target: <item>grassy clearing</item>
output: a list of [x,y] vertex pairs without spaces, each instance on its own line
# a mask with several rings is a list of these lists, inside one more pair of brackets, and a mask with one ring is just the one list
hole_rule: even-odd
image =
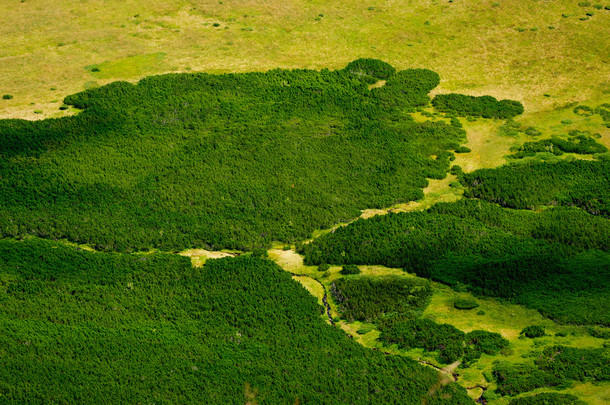
[[[545,347],[557,344],[582,348],[601,348],[605,340],[589,336],[583,327],[559,324],[543,316],[537,311],[495,299],[476,297],[469,293],[456,291],[440,283],[433,283],[433,294],[429,304],[422,315],[440,324],[447,323],[465,332],[479,329],[499,333],[510,342],[508,349],[497,355],[493,356],[483,354],[479,360],[470,367],[457,369],[458,383],[464,387],[485,386],[491,393],[495,388],[495,383],[486,380],[485,375],[490,375],[495,361],[499,360],[520,363],[543,351]],[[378,340],[380,333],[373,324],[358,321],[350,322],[340,319],[337,305],[330,293],[327,298],[337,325],[356,341],[366,347],[396,355],[404,356],[440,367],[444,366],[437,361],[435,352],[425,352],[421,349],[401,350],[396,345],[385,346]],[[305,266],[300,255],[291,250],[271,249],[269,253],[270,258],[286,270],[295,273],[306,274],[322,283],[328,290],[333,282],[343,276],[339,273],[341,266],[333,266],[325,273],[318,272],[316,266]],[[559,392],[572,394],[591,404],[604,404],[610,397],[610,383],[575,383],[571,386]],[[394,269],[381,266],[359,266],[362,276],[381,276],[416,277],[399,269]],[[317,281],[303,277],[295,277],[320,303],[324,292]],[[547,336],[534,339],[521,338],[519,334],[523,328],[530,325],[544,326]],[[454,307],[454,302],[458,299],[474,299],[480,305],[476,308],[471,310],[459,310]],[[488,403],[494,405],[504,405],[509,403],[509,398],[495,398],[491,394]],[[479,387],[468,390],[469,395],[474,399],[479,398],[483,392]],[[552,391],[548,389],[537,389],[528,394],[539,392]],[[567,336],[556,336],[557,332]]]
[[[376,1],[370,5],[354,0],[332,2],[240,0],[202,3],[191,0],[156,1],[153,5],[137,0],[117,2],[96,2],[39,0],[4,4],[0,22],[0,90],[16,97],[0,105],[0,116],[38,119],[56,114],[57,104],[50,103],[82,89],[93,76],[83,67],[98,64],[114,64],[117,69],[108,71],[108,76],[99,79],[100,84],[120,78],[134,80],[144,74],[198,70],[217,72],[264,70],[277,67],[296,68],[337,68],[358,57],[380,57],[401,69],[408,67],[427,67],[438,71],[443,79],[439,92],[460,91],[475,95],[486,94],[523,101],[527,111],[548,111],[570,102],[608,98],[610,66],[602,62],[607,56],[607,43],[601,40],[607,29],[610,13],[600,11],[587,21],[579,21],[584,11],[572,0],[549,2],[507,0],[497,3],[480,0],[468,0],[452,3],[421,0],[402,2]],[[147,69],[134,68],[136,58],[165,52],[162,63],[149,65]],[[42,110],[44,114],[34,114],[33,110]]]
[[231,257],[235,256],[239,252],[226,250],[220,251],[213,251],[202,249],[189,249],[178,253],[182,256],[185,256],[191,258],[191,264],[195,267],[199,267],[203,266],[208,259],[217,259],[227,257]]

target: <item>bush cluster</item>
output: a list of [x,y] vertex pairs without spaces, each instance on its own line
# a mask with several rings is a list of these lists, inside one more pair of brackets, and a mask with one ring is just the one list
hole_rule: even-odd
[[489,96],[482,96],[478,97],[453,93],[449,94],[439,94],[434,97],[431,104],[440,112],[453,113],[460,116],[470,116],[488,118],[494,118],[507,119],[512,118],[523,113],[524,109],[522,103],[511,100],[503,100],[499,101],[493,97]]
[[438,324],[428,319],[412,319],[405,321],[390,322],[381,326],[381,334],[379,339],[386,344],[397,344],[399,348],[407,349],[416,348],[422,348],[427,351],[438,351],[438,360],[443,363],[452,363],[463,358],[465,367],[478,359],[483,354],[497,354],[500,350],[508,345],[508,341],[499,334],[480,330],[475,330],[467,334],[448,324]]

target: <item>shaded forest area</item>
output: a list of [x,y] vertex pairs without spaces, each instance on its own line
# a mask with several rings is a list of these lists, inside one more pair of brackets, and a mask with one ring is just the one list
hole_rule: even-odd
[[123,254],[86,252],[51,241],[29,239],[24,242],[0,240],[0,378],[2,399],[17,403],[49,402],[66,403],[185,403],[227,404],[255,400],[258,404],[301,403],[387,403],[472,404],[463,388],[452,384],[429,395],[430,388],[438,383],[438,373],[404,357],[386,355],[363,347],[345,336],[344,332],[325,323],[321,315],[322,309],[311,295],[273,262],[251,257],[209,260],[203,268],[192,268],[188,258],[166,254]]
[[402,267],[407,271],[457,287],[465,286],[475,294],[506,298],[535,309],[556,320],[573,323],[610,325],[610,304],[608,287],[610,283],[610,255],[608,251],[610,220],[589,214],[577,208],[557,207],[535,212],[506,209],[484,201],[465,200],[454,203],[437,204],[425,212],[398,213],[358,220],[321,237],[302,247],[306,263],[361,264],[379,264],[391,267]]
[[[0,120],[0,237],[21,237],[32,235],[53,239],[64,238],[107,251],[130,251],[157,248],[168,251],[193,247],[249,249],[266,246],[274,239],[289,242],[308,238],[311,232],[360,215],[360,209],[380,207],[421,198],[428,178],[444,178],[453,152],[466,137],[463,129],[443,122],[416,123],[408,113],[417,106],[429,104],[428,92],[439,83],[439,75],[427,69],[396,70],[383,61],[367,59],[355,61],[342,70],[274,70],[264,73],[228,74],[171,74],[145,78],[136,85],[118,82],[67,97],[64,102],[84,110],[76,116],[38,121]],[[384,87],[368,90],[368,84],[381,79],[387,80]]]

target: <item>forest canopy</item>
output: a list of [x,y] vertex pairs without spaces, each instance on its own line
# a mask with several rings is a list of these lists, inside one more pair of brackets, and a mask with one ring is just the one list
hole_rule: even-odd
[[52,241],[29,239],[23,242],[0,240],[0,356],[3,360],[0,375],[2,400],[12,403],[194,403],[221,404],[242,403],[252,397],[260,404],[305,403],[349,403],[472,404],[463,388],[453,384],[433,395],[429,389],[438,382],[437,372],[402,356],[388,356],[361,346],[321,318],[322,308],[307,291],[274,263],[254,257],[245,257],[211,260],[202,268],[191,267],[189,258],[167,254],[124,254],[87,252]]
[[[74,116],[40,121],[0,120],[0,237],[37,236],[89,244],[100,250],[130,251],[154,248],[173,250],[194,247],[251,249],[266,246],[274,239],[289,242],[307,238],[311,231],[359,216],[360,209],[385,206],[421,198],[428,178],[442,179],[447,171],[452,153],[466,137],[462,129],[440,122],[416,123],[408,113],[418,106],[429,103],[428,93],[439,83],[439,75],[427,69],[396,70],[382,60],[362,59],[341,70],[273,70],[263,73],[225,74],[170,74],[145,78],[135,85],[121,81],[66,97],[65,103],[85,110]],[[387,80],[385,86],[368,90],[370,78]]]

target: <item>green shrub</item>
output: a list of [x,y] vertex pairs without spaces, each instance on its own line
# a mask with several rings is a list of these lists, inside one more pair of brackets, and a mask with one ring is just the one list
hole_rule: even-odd
[[471,152],[471,149],[465,146],[460,146],[454,150],[456,154],[457,153],[467,153]]
[[13,95],[8,94],[4,94],[2,97],[3,100],[9,100],[13,98]]
[[528,338],[534,338],[541,337],[545,335],[545,331],[544,327],[535,325],[531,325],[526,327],[520,332],[520,335],[522,335]]
[[[270,246],[275,240],[288,244],[308,237],[314,229],[327,228],[340,221],[358,217],[363,207],[384,207],[421,198],[428,178],[443,178],[449,168],[450,150],[464,141],[465,132],[444,122],[418,123],[404,115],[405,111],[429,102],[428,93],[440,80],[436,73],[423,69],[407,70],[390,75],[387,86],[369,91],[367,85],[345,69],[337,70],[278,70],[236,74],[172,74],[147,77],[136,84],[116,82],[66,97],[66,104],[85,110],[74,116],[36,121],[0,120],[0,237],[35,235],[89,244],[100,250],[130,251],[154,249],[177,251],[195,246],[244,250]],[[34,165],[22,165],[11,158],[43,157]],[[379,60],[374,74],[385,75],[394,71]]]
[[350,73],[362,77],[370,77],[379,80],[386,80],[397,72],[394,67],[387,63],[377,59],[372,59],[362,58],[349,63],[346,67],[345,70]]
[[352,321],[378,322],[388,316],[399,316],[403,318],[410,318],[419,314],[427,306],[431,293],[431,289],[427,281],[409,278],[387,277],[362,277],[354,278],[349,277],[336,280],[331,286],[330,291],[339,308],[342,318]]
[[453,305],[456,309],[463,310],[468,310],[473,309],[479,307],[479,304],[474,299],[470,299],[466,298],[467,299],[459,299],[455,300]]
[[452,93],[452,94],[437,94],[432,101],[432,105],[439,111],[444,112],[450,112],[460,116],[480,116],[486,118],[501,118],[503,119],[510,118],[523,113],[524,109],[522,103],[511,100],[503,100],[499,101],[491,96],[484,96],[478,97]]
[[323,263],[318,266],[318,271],[323,272],[325,272],[329,270],[330,269],[330,265],[326,263]]
[[349,265],[344,265],[341,270],[340,273],[344,275],[353,275],[360,274],[360,270],[358,266],[351,264],[347,264]]

